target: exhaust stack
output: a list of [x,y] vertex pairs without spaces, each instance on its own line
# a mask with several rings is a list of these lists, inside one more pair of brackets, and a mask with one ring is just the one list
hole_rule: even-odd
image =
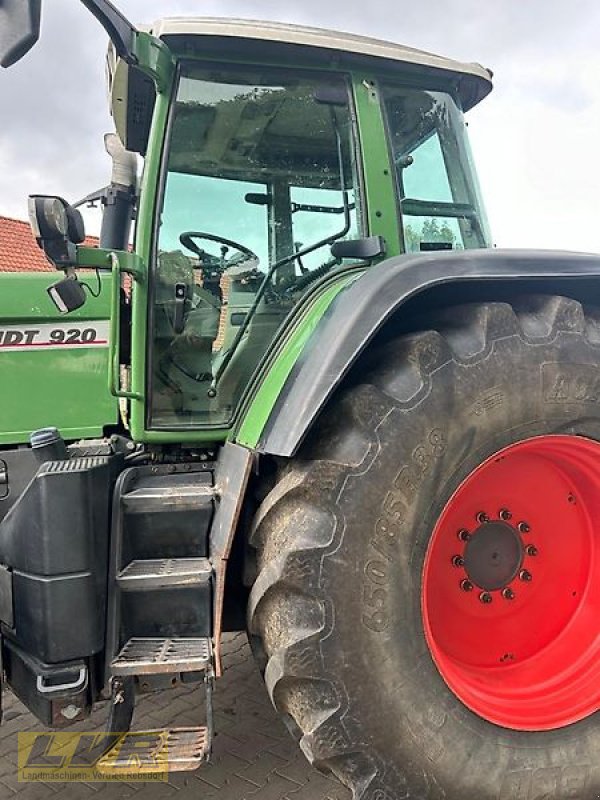
[[110,133],[105,135],[104,139],[106,151],[112,160],[111,184],[107,187],[103,202],[104,208],[100,239],[100,247],[115,250],[127,250],[129,246],[129,240],[131,225],[134,215],[137,193],[137,159],[135,154],[126,150],[116,133]]

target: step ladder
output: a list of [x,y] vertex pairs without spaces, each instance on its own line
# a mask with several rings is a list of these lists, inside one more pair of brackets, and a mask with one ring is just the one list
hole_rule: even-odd
[[132,676],[168,673],[179,673],[201,671],[206,671],[212,665],[212,656],[210,639],[205,637],[194,638],[157,639],[153,638],[131,638],[125,645],[112,663],[112,674],[119,676]]
[[207,637],[166,639],[132,638],[124,646],[113,661],[111,667],[113,674],[112,685],[113,689],[111,701],[113,706],[130,705],[125,711],[129,723],[133,710],[133,698],[124,696],[124,691],[132,692],[134,676],[198,672],[203,672],[206,698],[206,722],[204,726],[132,731],[118,731],[120,719],[118,711],[113,719],[111,732],[125,734],[96,764],[98,772],[113,775],[123,772],[140,775],[179,771],[193,771],[210,757],[213,735],[212,693],[214,676],[211,640]]
[[[217,500],[210,469],[194,469],[170,466],[134,467],[122,474],[117,486],[113,510],[113,544],[110,575],[111,587],[107,638],[113,654],[107,677],[112,688],[109,732],[124,734],[96,765],[100,773],[133,772],[137,774],[194,770],[210,757],[213,734],[212,691],[215,673],[212,643],[212,603],[214,571],[208,556],[208,538]],[[203,681],[206,698],[206,720],[204,725],[166,730],[130,730],[135,702],[136,687],[154,683],[161,689],[175,684],[181,679]]]

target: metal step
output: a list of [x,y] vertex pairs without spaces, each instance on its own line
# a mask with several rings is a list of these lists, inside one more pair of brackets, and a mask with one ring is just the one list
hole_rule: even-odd
[[208,729],[204,727],[186,728],[130,732],[121,738],[118,743],[97,762],[97,771],[112,776],[121,772],[139,774],[195,770],[208,758],[210,746],[210,738]]
[[136,560],[129,563],[117,576],[119,587],[124,590],[147,590],[174,587],[184,587],[207,584],[212,575],[212,566],[208,558],[164,558],[166,559]]
[[206,507],[207,503],[215,496],[214,487],[200,484],[182,484],[178,485],[147,485],[123,494],[121,499],[124,509],[131,513],[136,513],[185,510],[198,510]]
[[113,675],[141,675],[204,671],[212,668],[212,648],[210,639],[206,637],[200,638],[133,638],[128,641],[111,664],[111,671]]

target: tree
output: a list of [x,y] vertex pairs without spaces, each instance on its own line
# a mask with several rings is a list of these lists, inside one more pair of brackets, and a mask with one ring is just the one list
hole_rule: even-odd
[[405,225],[404,232],[405,246],[407,252],[419,252],[421,242],[429,242],[446,243],[455,246],[456,240],[456,235],[447,222],[440,223],[436,218],[426,218],[423,223],[420,231],[411,224]]

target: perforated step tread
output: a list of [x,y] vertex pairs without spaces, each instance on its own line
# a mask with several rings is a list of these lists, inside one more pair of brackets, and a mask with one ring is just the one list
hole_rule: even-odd
[[113,675],[140,675],[203,671],[212,666],[212,648],[210,639],[206,637],[200,638],[133,638],[128,641],[111,664],[111,671]]
[[123,494],[121,499],[124,507],[128,512],[139,513],[150,511],[192,510],[205,508],[207,504],[215,495],[214,487],[200,484],[178,484],[166,486],[156,485],[144,486]]
[[189,586],[205,584],[210,580],[212,573],[212,566],[208,558],[166,558],[161,559],[135,560],[129,563],[117,576],[117,581],[121,589],[128,590],[141,590],[179,586]]
[[208,729],[204,727],[129,732],[97,762],[98,771],[107,775],[122,772],[138,774],[195,770],[207,759],[209,748],[209,740]]

